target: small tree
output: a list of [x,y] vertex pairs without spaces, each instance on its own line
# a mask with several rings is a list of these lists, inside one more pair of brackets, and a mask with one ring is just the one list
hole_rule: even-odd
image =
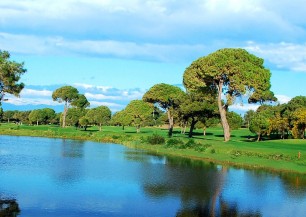
[[85,116],[87,111],[86,109],[74,108],[69,108],[67,112],[66,119],[66,125],[73,126],[77,127],[75,128],[77,129],[80,125],[79,121],[81,117]]
[[[168,117],[169,125],[169,130],[168,134],[171,138],[173,131],[174,123],[173,110],[177,109],[180,100],[184,95],[185,93],[178,87],[172,85],[161,83],[162,84],[157,84],[152,87],[144,94],[143,99],[146,102],[156,104],[161,108],[166,111]],[[151,113],[154,110],[152,109]]]
[[227,112],[227,118],[229,123],[230,129],[238,129],[242,126],[243,122],[243,121],[242,117],[238,114],[232,111],[233,112]]
[[301,109],[297,109],[293,114],[294,126],[292,130],[292,135],[293,133],[294,138],[299,138],[303,139],[305,138],[306,120],[306,108],[299,108]]
[[41,109],[36,109],[38,110],[32,110],[30,114],[29,115],[29,120],[31,124],[36,123],[37,127],[39,124],[39,123],[43,122],[44,118],[44,115]]
[[114,125],[118,125],[122,126],[122,130],[124,130],[125,126],[126,126],[130,124],[131,124],[132,118],[131,120],[131,116],[128,115],[126,111],[127,110],[122,110],[120,111],[115,113],[111,118],[111,123]]
[[106,106],[99,106],[99,107],[92,109],[87,112],[87,117],[90,122],[90,123],[94,124],[98,124],[99,126],[99,131],[102,131],[102,125],[106,125],[111,119],[111,110]]
[[214,99],[210,96],[204,95],[201,93],[197,93],[189,92],[182,99],[178,109],[178,114],[182,120],[186,122],[190,119],[190,128],[189,135],[187,135],[191,138],[193,134],[193,131],[197,122],[205,118],[207,119],[212,118],[216,116],[217,106],[217,105],[214,101]]
[[279,133],[281,134],[281,138],[284,139],[285,137],[285,133],[289,131],[289,123],[287,118],[285,117],[281,117],[280,113],[277,113],[275,116],[269,119],[270,126],[269,127],[269,134],[276,132],[278,135]]
[[3,114],[3,120],[6,120],[9,124],[11,120],[14,119],[15,112],[16,113],[19,111],[6,110],[8,111],[4,111]]
[[220,120],[218,116],[216,115],[217,116],[209,117],[202,117],[198,123],[197,123],[196,127],[198,128],[202,128],[203,130],[203,135],[206,136],[206,132],[207,128],[211,127],[216,126],[220,123]]
[[29,114],[32,112],[30,111],[19,111],[15,113],[13,117],[21,126],[24,123],[29,123]]
[[248,110],[244,115],[244,122],[245,126],[249,129],[250,125],[250,122],[254,115],[255,115],[255,111],[253,110]]
[[85,117],[81,117],[79,120],[80,125],[83,127],[84,127],[85,131],[86,131],[89,124],[89,122],[88,118],[84,116]]
[[267,133],[269,129],[269,119],[264,115],[260,113],[256,113],[253,117],[251,121],[250,122],[250,131],[257,134],[257,141],[260,141],[262,135],[268,134]]
[[141,100],[132,100],[127,106],[125,109],[126,115],[130,117],[129,118],[134,126],[136,126],[136,132],[139,133],[140,131],[140,127],[148,124],[152,118],[151,114],[153,107],[153,106]]

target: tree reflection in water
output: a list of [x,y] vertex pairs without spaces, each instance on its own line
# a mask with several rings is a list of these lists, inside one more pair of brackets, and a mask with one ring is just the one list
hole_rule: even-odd
[[15,217],[19,215],[20,211],[18,203],[17,204],[16,200],[11,199],[3,200],[5,199],[0,199],[0,217]]
[[[213,164],[206,164],[198,161],[194,161],[187,159],[179,159],[168,157],[165,169],[158,177],[147,173],[150,171],[154,173],[154,170],[150,170],[146,170],[146,176],[154,177],[154,182],[147,180],[144,186],[144,191],[149,195],[156,198],[168,196],[172,195],[179,196],[181,201],[181,207],[176,214],[177,217],[220,217],[226,216],[241,217],[258,217],[262,215],[258,212],[245,211],[240,211],[237,205],[230,204],[222,199],[222,191],[228,171],[227,167],[218,167]],[[189,170],[192,166],[193,170]]]
[[176,217],[218,217],[216,216],[225,217],[261,217],[261,213],[245,212],[241,212],[239,211],[237,206],[235,205],[230,205],[225,202],[226,201],[221,201],[219,213],[213,213],[211,209],[211,206],[208,205],[200,207],[200,206],[197,207],[184,209],[179,211],[176,215]]

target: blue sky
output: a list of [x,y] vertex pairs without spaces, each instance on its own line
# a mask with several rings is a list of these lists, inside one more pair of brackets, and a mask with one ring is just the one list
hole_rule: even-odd
[[[63,85],[74,85],[89,98],[92,107],[100,105],[108,105],[114,111],[121,110],[131,99],[138,99],[153,85],[161,82],[178,85],[182,83],[182,76],[186,67],[194,60],[224,47],[241,47],[256,55],[265,59],[265,64],[272,72],[272,89],[282,104],[297,95],[306,95],[304,85],[306,78],[306,9],[304,0],[281,0],[275,1],[267,0],[148,0],[35,0],[0,0],[0,49],[9,51],[12,55],[12,59],[19,62],[24,61],[28,71],[21,79],[27,85],[19,98],[7,96],[9,100],[3,103],[4,109],[28,109],[42,107],[53,107],[59,110],[59,105],[52,101],[51,96],[53,89]],[[239,102],[231,108],[241,112],[257,106],[251,105],[241,106]]]

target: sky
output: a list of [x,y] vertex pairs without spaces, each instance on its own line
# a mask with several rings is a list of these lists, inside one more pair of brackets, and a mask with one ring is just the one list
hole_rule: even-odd
[[[306,4],[304,0],[187,0],[22,0],[0,0],[0,50],[8,50],[11,54],[11,59],[18,62],[23,62],[27,71],[20,80],[26,85],[19,98],[7,95],[8,101],[2,102],[4,110],[14,109],[21,110],[50,107],[60,111],[63,105],[52,101],[51,94],[56,88],[66,85],[73,85],[90,100],[91,108],[101,105],[108,105],[113,112],[123,109],[130,100],[139,99],[154,84],[165,83],[182,86],[182,77],[185,69],[195,60],[222,48],[244,48],[249,52],[265,60],[265,66],[271,70],[271,89],[281,103],[287,103],[293,96],[306,95]],[[255,108],[259,105],[242,105],[239,101],[230,108],[241,113]]]

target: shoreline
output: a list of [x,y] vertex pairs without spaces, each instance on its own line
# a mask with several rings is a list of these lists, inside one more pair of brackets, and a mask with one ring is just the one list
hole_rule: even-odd
[[[227,143],[216,141],[215,140],[212,146],[203,152],[199,152],[191,149],[183,149],[167,148],[163,145],[153,145],[147,144],[138,139],[138,141],[135,137],[121,136],[113,134],[98,136],[89,132],[85,134],[78,133],[70,134],[64,132],[56,133],[49,130],[42,131],[23,129],[13,129],[8,129],[0,130],[0,135],[17,136],[44,137],[49,138],[68,139],[88,141],[103,143],[111,143],[120,144],[130,148],[138,149],[150,152],[159,155],[178,157],[187,158],[193,160],[203,161],[208,163],[212,163],[237,168],[242,168],[250,170],[264,170],[275,173],[292,173],[306,175],[306,165],[305,161],[298,161],[294,160],[290,161],[281,159],[273,159],[261,158],[254,156],[246,156],[242,155],[237,157],[230,153],[223,153],[216,148],[216,153],[211,153],[210,151],[218,146],[226,146]],[[239,150],[237,151],[243,154],[243,151]],[[76,131],[84,133],[86,131]]]

